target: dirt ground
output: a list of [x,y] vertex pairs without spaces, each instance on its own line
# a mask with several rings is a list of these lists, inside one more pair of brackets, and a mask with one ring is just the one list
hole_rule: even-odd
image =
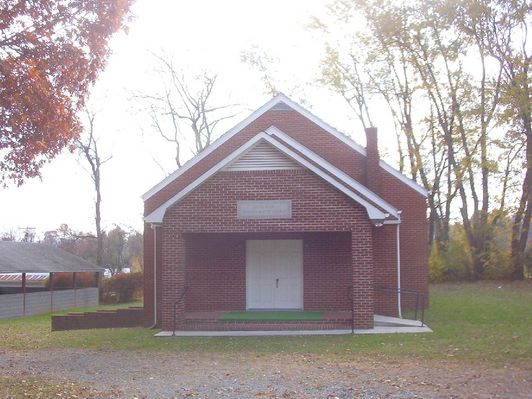
[[105,352],[77,349],[22,351],[4,351],[0,349],[0,375],[7,377],[24,377],[33,376],[55,382],[73,382],[86,385],[99,392],[103,392],[100,397],[139,398],[361,398],[532,398],[532,371],[512,367],[492,368],[478,364],[473,366],[455,362],[438,362],[418,359],[406,360],[396,360],[355,358],[334,362],[322,355],[273,354],[261,355],[246,353],[236,355],[196,353]]

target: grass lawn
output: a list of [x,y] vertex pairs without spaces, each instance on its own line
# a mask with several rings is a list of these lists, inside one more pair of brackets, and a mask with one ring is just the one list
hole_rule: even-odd
[[269,353],[278,352],[317,353],[340,358],[357,354],[376,357],[420,357],[438,360],[449,359],[469,361],[484,361],[496,366],[501,366],[508,363],[532,368],[532,282],[483,282],[473,283],[435,285],[431,287],[430,300],[431,306],[426,313],[425,321],[435,332],[424,334],[369,335],[361,336],[290,337],[190,338],[153,338],[154,331],[142,328],[106,329],[82,331],[50,332],[50,315],[34,316],[23,319],[0,321],[0,350],[12,349],[29,350],[43,348],[87,348],[101,350],[171,351],[209,351],[220,352],[247,351],[257,353]]
[[241,312],[226,312],[220,316],[219,320],[224,321],[298,321],[321,321],[323,318],[323,311],[243,311]]

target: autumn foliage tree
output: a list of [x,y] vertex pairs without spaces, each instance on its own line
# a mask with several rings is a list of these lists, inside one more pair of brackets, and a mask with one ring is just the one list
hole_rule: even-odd
[[5,185],[8,180],[21,184],[27,178],[37,176],[43,163],[55,156],[80,134],[81,127],[76,114],[83,104],[89,89],[104,66],[109,52],[109,38],[123,26],[128,17],[131,0],[5,0],[0,3],[0,179]]

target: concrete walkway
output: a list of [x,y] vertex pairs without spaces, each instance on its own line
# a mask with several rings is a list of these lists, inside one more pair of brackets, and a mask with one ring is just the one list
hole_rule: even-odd
[[[162,331],[156,334],[155,337],[220,337],[227,336],[231,337],[242,336],[309,336],[332,335],[345,335],[353,333],[350,329],[340,329],[336,330],[290,330],[268,331],[175,331],[175,335],[173,331]],[[355,329],[353,334],[357,335],[382,334],[407,333],[422,333],[433,332],[430,328],[419,321],[379,315],[374,316],[375,327],[371,329]]]

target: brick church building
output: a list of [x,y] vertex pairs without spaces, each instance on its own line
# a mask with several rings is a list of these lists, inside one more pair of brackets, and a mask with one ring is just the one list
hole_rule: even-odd
[[[145,206],[144,253],[144,305],[147,322],[164,330],[213,329],[264,329],[337,328],[342,322],[361,330],[373,328],[375,314],[395,315],[414,304],[405,293],[416,292],[428,297],[427,252],[426,190],[379,159],[376,128],[366,129],[367,147],[363,148],[284,95],[278,95],[254,112],[171,175],[156,185],[143,196]],[[310,322],[254,322],[226,323],[220,315],[235,312],[281,311],[324,312],[332,316],[325,320]]]

